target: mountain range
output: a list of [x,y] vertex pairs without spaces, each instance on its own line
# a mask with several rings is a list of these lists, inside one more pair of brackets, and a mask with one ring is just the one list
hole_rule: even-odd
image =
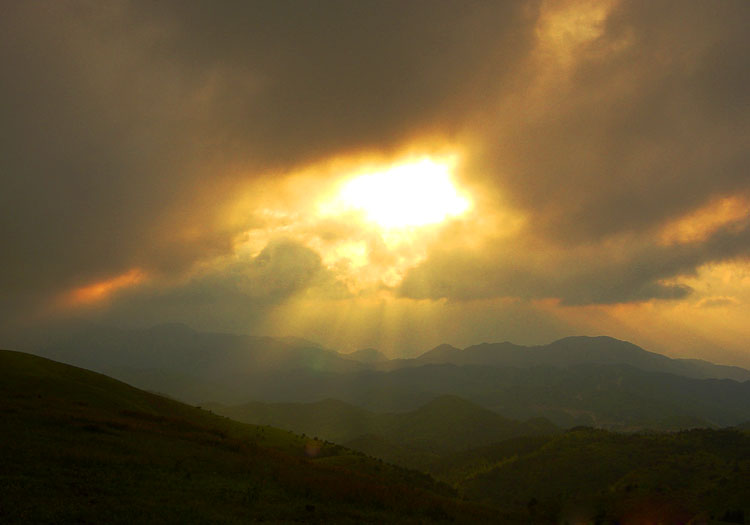
[[[4,523],[256,522],[361,523],[553,523],[576,521],[599,523],[743,523],[750,510],[750,433],[741,429],[704,429],[671,433],[619,433],[584,427],[546,433],[550,426],[540,421],[521,423],[508,421],[465,400],[445,395],[410,413],[377,415],[336,401],[284,407],[254,404],[237,407],[263,419],[290,417],[288,421],[334,429],[341,427],[339,417],[360,419],[355,432],[374,429],[397,441],[365,434],[351,442],[372,451],[364,454],[324,440],[265,425],[248,425],[132,387],[109,377],[21,352],[0,351],[0,520]],[[393,454],[400,446],[402,463],[421,461],[421,472],[383,463],[379,450]],[[466,448],[474,433],[501,439],[480,447]],[[426,443],[442,443],[440,448],[425,452]],[[327,413],[337,415],[327,421],[314,421]],[[535,435],[508,435],[541,430]]]
[[695,359],[673,359],[660,354],[647,351],[631,343],[604,336],[595,337],[575,336],[561,339],[546,345],[528,346],[516,345],[510,342],[494,343],[484,343],[461,349],[445,344],[435,347],[414,359],[402,360],[394,360],[382,368],[387,369],[431,363],[438,364],[475,365],[527,368],[537,366],[568,367],[578,365],[627,365],[644,371],[667,373],[699,379],[731,379],[739,381],[750,380],[750,371],[739,367],[713,364],[707,361]]
[[475,345],[462,350],[443,344],[413,359],[386,359],[374,349],[344,355],[304,340],[197,332],[183,325],[164,325],[145,330],[121,330],[101,328],[86,330],[39,351],[41,355],[108,374],[139,387],[193,403],[219,403],[230,407],[254,401],[269,403],[314,403],[330,398],[378,413],[413,411],[441,396],[457,396],[509,419],[520,420],[542,417],[561,427],[586,425],[623,430],[653,429],[670,430],[710,426],[719,427],[750,421],[750,370],[694,360],[673,359],[609,337],[568,337],[547,345],[526,347],[505,343]]

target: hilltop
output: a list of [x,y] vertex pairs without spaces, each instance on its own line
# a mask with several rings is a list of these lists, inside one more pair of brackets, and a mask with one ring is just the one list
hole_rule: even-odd
[[559,431],[553,424],[542,418],[523,422],[507,419],[494,412],[456,396],[443,395],[412,411],[395,413],[377,413],[338,400],[330,399],[312,403],[271,403],[253,402],[237,406],[209,405],[212,410],[242,422],[269,425],[336,442],[404,466],[425,468],[435,456],[490,444],[514,437],[550,435]]
[[0,351],[0,495],[0,516],[5,523],[52,522],[241,522],[254,521],[359,522],[482,521],[493,515],[484,507],[455,500],[449,487],[417,472],[393,467],[330,443],[303,437],[271,427],[242,424],[178,402],[143,391],[97,373],[18,352]]
[[[480,501],[503,501],[508,508],[529,512],[531,522],[664,523],[743,523],[750,514],[750,435],[734,430],[695,430],[666,434],[627,435],[586,428],[578,428],[540,443],[524,441],[487,448],[453,462],[446,472],[461,479],[457,484],[463,496]],[[465,470],[460,474],[455,474],[456,465]]]

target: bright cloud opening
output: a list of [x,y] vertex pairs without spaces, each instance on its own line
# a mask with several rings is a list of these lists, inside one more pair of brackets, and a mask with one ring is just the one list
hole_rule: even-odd
[[376,224],[385,229],[394,229],[428,225],[442,222],[449,218],[460,216],[472,207],[470,200],[459,192],[451,178],[452,162],[441,162],[428,158],[417,161],[398,165],[383,171],[360,175],[346,183],[341,189],[338,199],[341,208],[361,211],[367,220]]

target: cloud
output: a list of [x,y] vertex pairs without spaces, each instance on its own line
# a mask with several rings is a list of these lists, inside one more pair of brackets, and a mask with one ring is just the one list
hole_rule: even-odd
[[[743,203],[750,192],[750,161],[745,138],[750,127],[750,54],[736,52],[750,45],[745,25],[750,19],[750,7],[740,2],[726,2],[717,9],[708,3],[613,2],[608,12],[598,11],[585,2],[548,3],[542,11],[537,49],[526,62],[527,88],[506,97],[482,124],[470,132],[474,139],[464,175],[493,190],[482,211],[492,217],[495,206],[505,207],[526,218],[523,229],[513,238],[491,239],[468,251],[447,244],[437,247],[426,261],[409,273],[398,291],[406,297],[463,300],[492,297],[559,298],[563,304],[602,304],[685,298],[692,290],[678,278],[692,274],[704,263],[748,257],[749,228],[741,204],[732,216],[723,217],[711,206],[721,202]],[[696,234],[665,247],[664,230],[681,218]]]
[[429,258],[408,273],[400,286],[399,293],[403,296],[418,299],[435,299],[468,300],[497,297],[518,297],[528,299],[556,298],[569,305],[604,304],[645,301],[652,299],[682,299],[691,293],[691,287],[676,281],[679,277],[694,274],[697,268],[706,263],[737,258],[750,258],[750,227],[739,231],[732,229],[721,231],[703,242],[675,246],[654,244],[650,237],[629,237],[576,247],[550,247],[532,239],[512,239],[486,243],[473,252],[459,252],[445,249],[433,251]]
[[[509,203],[528,212],[535,231],[568,243],[586,243],[626,232],[642,232],[677,215],[684,214],[719,196],[750,192],[750,159],[745,142],[750,121],[750,54],[738,50],[749,48],[750,36],[745,28],[750,18],[750,6],[743,2],[677,4],[668,2],[622,1],[571,50],[571,60],[560,63],[547,48],[564,45],[561,35],[571,31],[567,17],[548,23],[560,25],[528,66],[528,88],[515,94],[477,133],[470,171],[488,182]],[[580,3],[583,13],[591,5]]]
[[247,261],[236,262],[221,270],[217,277],[223,281],[223,287],[231,287],[257,301],[266,302],[276,302],[284,299],[295,293],[308,287],[324,272],[320,256],[309,248],[287,240],[277,240],[270,243],[255,257]]
[[350,151],[387,151],[420,134],[447,131],[487,97],[503,92],[504,81],[533,43],[534,4],[467,2],[222,2],[144,2],[115,1],[95,4],[79,2],[17,3],[6,8],[0,24],[0,62],[5,72],[0,88],[2,111],[0,244],[13,247],[2,252],[0,288],[18,296],[0,307],[10,309],[35,289],[42,295],[116,275],[134,267],[170,275],[188,270],[194,263],[230,252],[242,225],[222,221],[221,208],[247,179],[274,178],[295,167]]
[[320,256],[314,251],[290,239],[274,239],[258,255],[250,257],[234,257],[217,261],[188,278],[169,284],[160,282],[123,292],[110,307],[87,313],[94,318],[111,323],[126,325],[132,324],[149,325],[167,321],[191,320],[198,325],[241,331],[252,325],[261,330],[260,321],[268,312],[290,300],[303,297],[325,299],[346,297],[346,290],[322,264]]
[[288,165],[350,150],[401,147],[403,141],[433,125],[443,128],[464,120],[467,109],[480,106],[482,96],[496,96],[504,90],[502,82],[533,45],[535,2],[525,6],[504,3],[468,2],[364,2],[328,1],[304,5],[288,0],[270,3],[254,2],[195,2],[188,5],[178,1],[136,6],[136,14],[171,29],[163,42],[163,53],[189,71],[215,71],[215,110],[220,116],[218,132],[240,139],[240,146],[253,145],[253,156]]
[[[309,218],[318,190],[299,189],[292,200],[279,191],[295,173],[359,155],[396,159],[401,152],[455,143],[462,154],[457,178],[475,193],[476,213],[455,233],[449,228],[429,239],[426,259],[408,272],[396,292],[404,297],[461,301],[494,297],[557,298],[564,304],[596,304],[684,298],[691,292],[681,278],[706,263],[748,258],[749,234],[742,210],[750,194],[747,131],[750,127],[749,2],[513,2],[417,1],[134,2],[124,1],[23,3],[5,5],[0,23],[0,109],[0,247],[0,318],[33,311],[52,297],[138,269],[150,278],[117,293],[105,314],[120,320],[168,317],[189,322],[195,317],[261,319],[265,312],[306,292],[344,298],[343,273],[377,282],[372,273],[423,258],[422,248],[389,249],[376,232],[363,230],[351,221]],[[728,212],[713,212],[711,224],[696,224],[714,202],[737,203]],[[329,249],[364,256],[355,276],[353,257],[332,265]],[[342,175],[319,170],[320,185]],[[664,244],[664,232],[677,223],[672,243]],[[501,223],[507,217],[523,219],[506,231]],[[240,249],[249,237],[258,245],[247,253]],[[289,240],[264,243],[287,232]],[[383,288],[362,286],[377,295]]]
[[710,297],[705,297],[700,300],[696,305],[700,308],[712,308],[730,306],[735,306],[740,304],[740,302],[737,298],[729,296],[714,296]]

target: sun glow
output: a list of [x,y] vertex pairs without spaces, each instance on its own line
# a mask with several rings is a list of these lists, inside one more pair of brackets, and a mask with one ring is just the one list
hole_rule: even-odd
[[457,231],[465,227],[475,204],[469,190],[460,188],[453,176],[460,160],[459,153],[449,152],[439,155],[413,155],[383,162],[382,158],[340,159],[311,167],[290,176],[271,192],[256,188],[234,206],[234,214],[241,217],[241,210],[256,207],[255,218],[256,225],[237,240],[236,250],[239,257],[255,258],[272,239],[282,238],[299,243],[319,255],[322,264],[336,279],[338,288],[331,293],[372,294],[377,296],[400,283],[406,273],[426,258],[430,247],[444,235],[455,238]]
[[471,204],[468,198],[460,194],[450,178],[451,162],[438,162],[429,158],[425,158],[418,161],[399,165],[383,171],[364,174],[356,177],[345,184],[340,191],[339,200],[344,209],[348,208],[362,212],[367,220],[376,224],[385,229],[394,229],[428,225],[442,222],[449,218],[461,215],[471,208]]

